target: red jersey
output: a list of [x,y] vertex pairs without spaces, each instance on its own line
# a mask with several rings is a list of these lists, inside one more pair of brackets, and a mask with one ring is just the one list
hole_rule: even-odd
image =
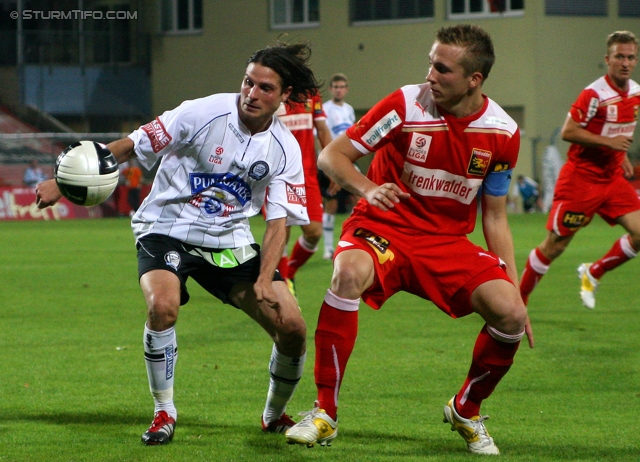
[[367,175],[375,184],[395,183],[412,197],[402,201],[385,213],[362,198],[354,209],[353,220],[363,215],[372,220],[378,220],[409,231],[448,235],[467,235],[474,229],[477,211],[476,197],[482,184],[491,193],[485,181],[488,177],[501,178],[500,192],[491,195],[503,195],[507,193],[511,170],[516,166],[521,137],[516,122],[492,100],[486,97],[482,109],[476,114],[460,119],[437,109],[427,83],[402,87],[376,104],[366,115],[345,133],[363,154],[376,151]]
[[313,177],[317,177],[317,159],[315,145],[314,124],[315,120],[325,120],[326,116],[323,110],[322,101],[320,95],[316,95],[311,98],[307,99],[305,103],[282,104],[276,114],[284,124],[292,133],[297,140],[301,148],[304,173],[306,178]]
[[[630,79],[628,92],[622,92],[614,87],[608,75],[605,75],[588,86],[582,91],[573,105],[569,113],[573,120],[590,132],[601,136],[612,137],[619,135],[633,136],[638,117],[638,110],[640,106],[640,85]],[[593,180],[609,179],[615,176],[624,175],[620,167],[625,155],[625,151],[614,151],[606,147],[588,147],[577,144],[571,144],[568,153],[568,162],[573,171],[589,177]]]

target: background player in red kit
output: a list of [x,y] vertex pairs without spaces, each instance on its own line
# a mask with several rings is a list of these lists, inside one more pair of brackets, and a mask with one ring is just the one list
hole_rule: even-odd
[[[406,291],[430,301],[454,319],[476,311],[486,322],[476,341],[469,373],[458,393],[444,407],[445,420],[463,436],[471,453],[500,454],[479,413],[481,404],[508,371],[526,329],[532,347],[533,342],[526,311],[518,291],[512,239],[507,220],[506,206],[512,168],[516,165],[520,140],[517,124],[495,103],[481,92],[495,58],[491,37],[477,26],[462,25],[440,29],[429,55],[431,64],[425,84],[404,86],[376,104],[364,117],[321,152],[318,166],[341,186],[361,198],[344,227],[336,251],[332,281],[321,308],[315,338],[315,378],[318,394],[316,407],[286,433],[288,443],[329,445],[337,434],[338,393],[357,335],[360,298],[376,310],[397,291]],[[482,222],[488,250],[472,243],[467,236],[475,227],[478,193],[482,185]],[[376,151],[366,178],[352,166],[359,157]]]
[[622,236],[601,259],[594,263],[582,263],[578,269],[581,285],[580,296],[586,308],[595,309],[595,294],[602,276],[636,256],[640,246],[640,201],[635,190],[625,178],[633,175],[633,168],[627,156],[638,117],[640,102],[640,86],[630,78],[638,59],[638,41],[630,31],[617,31],[608,36],[606,61],[608,72],[583,90],[571,108],[561,132],[563,139],[572,143],[568,152],[568,159],[561,171],[555,189],[553,202],[547,223],[548,234],[543,242],[531,252],[522,275],[520,289],[524,302],[528,304],[528,297],[554,260],[566,249],[576,232],[587,225],[597,212],[610,225],[621,224],[628,233]]
[[317,251],[318,243],[322,235],[322,220],[323,212],[322,197],[318,180],[317,159],[315,141],[316,133],[321,147],[324,148],[332,139],[331,133],[326,121],[321,98],[319,94],[312,95],[303,103],[281,105],[276,114],[285,125],[289,128],[301,147],[306,190],[307,208],[310,224],[301,226],[302,234],[296,241],[289,257],[284,254],[278,268],[283,277],[290,283],[290,289],[295,293],[293,286],[293,280],[298,269]]

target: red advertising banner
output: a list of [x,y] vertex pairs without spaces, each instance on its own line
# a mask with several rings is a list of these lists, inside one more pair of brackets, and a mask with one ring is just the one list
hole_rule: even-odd
[[56,220],[76,218],[99,218],[103,216],[102,206],[84,207],[73,204],[64,198],[59,201],[54,206],[43,209],[38,209],[35,200],[35,190],[31,188],[22,188],[0,187],[0,220]]

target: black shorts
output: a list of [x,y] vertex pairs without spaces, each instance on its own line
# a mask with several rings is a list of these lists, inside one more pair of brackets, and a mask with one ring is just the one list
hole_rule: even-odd
[[[237,284],[243,282],[253,283],[257,280],[260,270],[260,246],[256,244],[237,249],[213,249],[194,246],[165,235],[155,234],[150,234],[139,239],[137,246],[138,268],[139,278],[148,271],[160,269],[172,272],[179,278],[181,286],[181,305],[186,304],[190,298],[186,286],[187,281],[190,276],[207,291],[225,303],[232,304],[228,296],[232,288]],[[284,280],[276,270],[273,280]]]

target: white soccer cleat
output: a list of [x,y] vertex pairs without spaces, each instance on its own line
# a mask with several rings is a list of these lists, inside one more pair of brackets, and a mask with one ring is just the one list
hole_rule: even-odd
[[332,260],[334,252],[332,249],[325,249],[323,255],[323,259],[326,260]]
[[478,416],[468,419],[459,416],[455,409],[454,405],[455,395],[444,408],[444,422],[451,424],[451,430],[459,433],[467,443],[469,452],[476,454],[489,455],[499,455],[500,452],[493,439],[489,434],[483,422],[488,419],[488,416]]
[[594,309],[596,304],[595,297],[595,293],[597,292],[599,285],[599,281],[591,275],[589,269],[593,263],[584,263],[579,266],[577,270],[581,283],[580,297],[584,306],[589,309]]
[[322,446],[330,446],[333,440],[338,435],[337,422],[327,415],[325,411],[316,407],[311,411],[300,413],[304,418],[297,424],[287,430],[285,434],[286,438],[288,444],[302,444],[312,448],[317,442]]

